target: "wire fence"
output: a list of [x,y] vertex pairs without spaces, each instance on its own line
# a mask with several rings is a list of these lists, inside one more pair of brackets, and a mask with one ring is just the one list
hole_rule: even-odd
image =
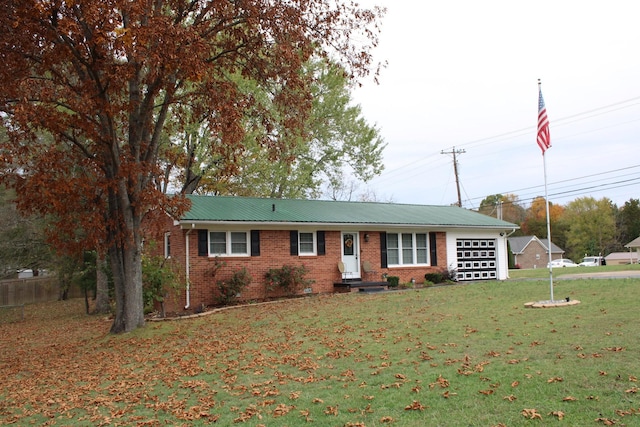
[[[35,278],[16,279],[0,281],[0,306],[18,306],[40,302],[53,301],[60,299],[61,293],[61,288],[59,280],[55,277],[33,277]],[[76,287],[72,286],[68,293],[68,298],[81,297],[83,293]]]

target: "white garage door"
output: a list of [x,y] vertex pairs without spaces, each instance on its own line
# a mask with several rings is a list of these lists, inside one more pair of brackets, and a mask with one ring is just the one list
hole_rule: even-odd
[[496,239],[456,239],[457,253],[457,280],[461,281],[476,280],[484,280],[497,279],[497,260]]

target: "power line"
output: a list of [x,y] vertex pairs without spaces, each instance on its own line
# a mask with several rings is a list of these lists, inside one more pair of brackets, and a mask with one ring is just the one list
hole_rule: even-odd
[[[640,105],[639,102],[631,103],[640,100],[640,96],[614,103],[581,112],[560,118],[554,119],[553,124],[554,128],[567,125],[576,122]],[[503,140],[531,134],[534,125],[523,128],[495,135],[456,144],[459,147],[472,147],[493,144]],[[427,155],[386,171],[381,175],[371,180],[378,183],[386,181],[398,174],[408,173],[422,166],[415,166],[428,159],[435,158],[435,152]],[[621,123],[625,124],[637,121],[637,119]],[[609,126],[612,127],[619,126],[620,124]]]
[[[582,176],[578,177],[572,178],[556,181],[549,183],[549,186],[553,186],[564,183],[581,180],[583,179],[601,176],[609,174],[623,171],[638,168],[640,168],[640,165],[634,165],[615,169]],[[508,191],[495,193],[498,194],[518,194],[529,190],[542,189],[544,185],[535,185],[537,186],[532,186]],[[486,195],[484,196],[468,199],[468,201],[480,200],[484,199]]]

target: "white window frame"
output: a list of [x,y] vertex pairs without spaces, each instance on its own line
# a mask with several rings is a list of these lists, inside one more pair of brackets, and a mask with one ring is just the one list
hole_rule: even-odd
[[[250,234],[248,231],[240,230],[209,230],[207,236],[207,242],[208,252],[209,256],[226,257],[237,257],[250,256]],[[211,233],[225,233],[225,253],[216,253],[211,251]],[[236,233],[240,233],[244,234],[245,238],[245,243],[246,251],[241,253],[240,252],[236,253],[232,252],[232,241],[231,236]]]
[[[389,267],[402,267],[425,266],[430,266],[430,250],[429,245],[430,245],[428,232],[397,231],[392,232],[387,232],[387,259],[389,259],[388,253],[390,249],[398,252],[398,263],[395,264],[390,262],[388,264]],[[417,235],[424,235],[426,246],[420,249],[426,249],[426,263],[422,262],[417,262],[418,258]],[[389,235],[393,235],[397,236],[398,246],[397,248],[390,248],[388,245],[388,241]],[[408,234],[411,234],[411,248],[407,248],[403,247],[403,236]],[[412,262],[408,263],[404,263],[404,256],[403,251],[411,249]]]
[[[317,255],[317,236],[315,231],[298,231],[298,256],[313,256]],[[312,251],[303,251],[302,248],[302,237],[301,239],[302,234],[310,234],[312,237]],[[307,243],[309,242],[304,242]]]
[[171,232],[165,232],[164,235],[164,258],[166,259],[171,258],[171,241],[170,243]]

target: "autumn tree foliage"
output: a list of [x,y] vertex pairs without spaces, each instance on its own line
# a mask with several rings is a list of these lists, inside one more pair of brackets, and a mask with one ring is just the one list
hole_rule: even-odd
[[[530,207],[525,214],[524,222],[521,224],[522,230],[525,235],[534,235],[545,238],[547,237],[546,206],[546,201],[544,197],[536,197],[532,202]],[[557,234],[553,232],[559,225],[559,221],[564,212],[564,208],[560,205],[549,202],[549,208],[550,222],[552,230],[552,241],[557,244],[556,239]]]
[[[297,134],[311,107],[310,87],[314,76],[299,71],[314,54],[338,60],[352,79],[364,76],[372,69],[370,49],[375,46],[381,10],[361,10],[355,3],[324,0],[265,1],[175,0],[73,0],[27,0],[4,3],[0,11],[0,56],[3,65],[0,69],[0,115],[9,137],[0,144],[1,180],[17,190],[19,209],[50,215],[58,221],[51,235],[59,249],[94,248],[107,252],[115,286],[116,312],[111,332],[129,331],[144,324],[141,267],[143,233],[166,213],[180,213],[188,207],[183,198],[166,196],[160,189],[164,179],[159,167],[159,155],[165,147],[169,117],[176,133],[189,121],[186,113],[200,118],[207,132],[220,143],[209,148],[223,159],[237,154],[248,129],[243,121],[244,113],[256,104],[251,92],[240,87],[232,75],[240,75],[266,87],[278,87],[273,96],[273,110],[254,109],[256,123],[271,130],[277,122],[286,133]],[[276,148],[282,139],[269,131],[258,143]],[[234,162],[224,162],[231,169]]]
[[616,209],[609,198],[604,198],[597,200],[592,197],[582,197],[569,202],[566,207],[563,221],[567,223],[568,231],[568,244],[572,249],[572,255],[577,259],[585,255],[593,255],[608,254],[615,246],[616,228],[615,217]]
[[518,196],[514,194],[496,194],[485,197],[481,202],[478,211],[486,215],[502,219],[506,221],[518,224],[524,220],[525,216],[525,209],[520,205]]

